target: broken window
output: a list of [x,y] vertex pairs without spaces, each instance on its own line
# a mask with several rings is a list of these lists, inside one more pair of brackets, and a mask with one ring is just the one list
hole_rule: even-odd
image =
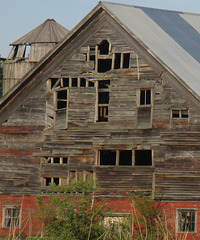
[[69,78],[63,78],[63,87],[69,87]]
[[89,80],[88,86],[90,87],[94,87],[94,82],[90,81]]
[[183,110],[179,109],[179,110],[172,109],[172,118],[177,119],[187,119],[189,117],[188,110],[189,109]]
[[4,206],[3,209],[3,227],[6,228],[19,228],[20,226],[21,211],[21,207],[20,206],[16,206],[14,205],[12,206]]
[[74,182],[79,181],[84,181],[88,179],[92,180],[93,176],[93,171],[69,171],[68,174],[68,185],[70,185]]
[[141,129],[151,128],[152,126],[152,89],[148,88],[146,89],[138,89],[138,100],[137,117],[137,127]]
[[88,50],[89,54],[88,60],[91,61],[95,61],[95,54],[96,56],[95,51],[96,51],[95,47],[89,46],[89,52]]
[[[139,166],[152,166],[152,150],[99,150],[98,159],[99,157],[99,165],[103,165],[118,166],[134,166],[132,165]],[[133,161],[133,155],[135,159],[135,161]],[[133,154],[134,152],[134,156]]]
[[49,185],[55,184],[56,186],[60,185],[60,178],[54,177],[48,177],[44,178],[44,186],[51,186]]
[[102,55],[108,55],[109,53],[109,49],[110,45],[108,41],[107,40],[103,40],[98,46],[99,54]]
[[130,64],[130,53],[124,53],[123,56],[123,68],[129,68]]
[[114,56],[114,69],[120,69],[121,67],[121,53],[115,53]]
[[132,166],[132,150],[120,150],[119,153],[119,165],[126,166]]
[[100,165],[116,165],[116,150],[101,150],[99,151],[100,157]]
[[56,92],[57,96],[57,110],[62,109],[66,109],[67,107],[67,100],[68,94],[67,90],[60,90]]
[[46,157],[42,158],[42,163],[46,163],[57,164],[68,164],[68,158],[66,157]]
[[152,166],[152,150],[135,150],[135,166]]
[[51,78],[50,81],[50,85],[51,89],[57,86],[56,85],[56,84],[58,80],[58,78]]
[[85,78],[81,78],[80,81],[80,87],[86,87],[86,79]]
[[178,232],[196,232],[196,210],[194,209],[178,209],[177,213],[178,215]]
[[102,81],[98,81],[98,121],[101,122],[107,122],[108,120],[108,114],[109,96],[109,91],[110,81],[108,80],[104,80]]
[[112,59],[98,59],[98,71],[99,73],[103,73],[108,71],[111,70],[112,66]]
[[141,106],[146,105],[150,105],[151,103],[151,89],[140,89],[140,104]]
[[72,87],[77,87],[78,85],[78,79],[76,78],[72,78],[72,85],[71,83]]

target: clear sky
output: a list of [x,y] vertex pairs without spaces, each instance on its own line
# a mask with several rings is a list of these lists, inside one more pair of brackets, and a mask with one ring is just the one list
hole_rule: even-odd
[[[12,48],[8,45],[31,30],[39,25],[43,22],[48,18],[52,18],[65,27],[70,30],[88,13],[98,4],[99,0],[0,0],[0,53],[1,57],[7,57],[11,49]],[[200,13],[200,0],[107,0],[113,2],[117,2],[139,6],[158,8],[171,10],[175,10],[187,12],[191,12]]]

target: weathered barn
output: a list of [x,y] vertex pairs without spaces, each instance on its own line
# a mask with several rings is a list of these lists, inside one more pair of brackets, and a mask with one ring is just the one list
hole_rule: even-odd
[[12,210],[9,216],[5,213],[10,209],[17,211],[21,221],[28,215],[28,209],[35,208],[35,194],[45,194],[51,182],[57,185],[68,185],[72,181],[93,176],[100,186],[99,195],[110,197],[112,205],[126,203],[129,192],[142,191],[148,192],[154,198],[167,203],[167,213],[177,231],[181,233],[188,230],[186,221],[190,223],[188,238],[200,236],[200,190],[200,145],[199,141],[200,135],[200,54],[200,14],[194,14],[146,8],[106,2],[100,2],[68,35],[13,87],[0,101],[0,148],[0,179],[0,195],[2,226],[0,234],[7,233],[8,227],[5,216],[12,219]]

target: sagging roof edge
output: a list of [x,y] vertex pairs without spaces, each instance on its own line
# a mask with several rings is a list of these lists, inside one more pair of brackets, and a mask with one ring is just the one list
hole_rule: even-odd
[[[161,59],[157,56],[129,29],[106,7],[106,2],[99,2],[97,6],[86,15],[64,38],[56,45],[54,49],[49,52],[46,56],[41,59],[37,66],[32,69],[23,77],[21,81],[14,86],[11,90],[0,99],[0,125],[2,125],[19,107],[25,103],[28,98],[21,99],[20,98],[19,93],[28,86],[28,85],[36,75],[63,50],[74,38],[82,32],[87,24],[104,10],[119,24],[143,47],[159,64],[175,78],[176,78],[179,83],[191,94],[200,102],[200,97],[174,73],[165,63],[161,61]],[[45,79],[30,93],[29,97],[44,83],[47,79]],[[7,109],[14,105],[14,109]],[[17,99],[20,99],[20,102],[21,103],[17,103]]]

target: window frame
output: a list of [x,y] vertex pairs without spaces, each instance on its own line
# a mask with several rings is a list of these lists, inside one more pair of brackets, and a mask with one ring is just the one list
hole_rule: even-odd
[[[127,149],[127,151],[132,151],[132,163],[131,165],[127,165],[119,164],[120,158],[120,151],[126,151],[122,149],[98,149],[97,152],[97,165],[100,167],[117,167],[115,166],[120,167],[135,167],[139,168],[143,167],[147,167],[149,168],[154,167],[154,151],[151,149]],[[138,151],[136,150],[141,150],[146,151],[144,150],[151,151],[151,163],[153,164],[149,165],[135,165],[135,151]],[[112,151],[116,151],[116,154],[115,165],[105,165],[107,164],[103,165],[99,163],[101,163],[100,161],[100,157],[101,151],[110,151],[108,150]]]
[[[153,88],[149,87],[145,87],[143,88],[139,88],[138,91],[138,107],[143,108],[148,108],[152,107],[153,103]],[[145,103],[143,104],[141,104],[141,91],[145,91]],[[150,104],[146,103],[147,98],[146,100],[147,96],[146,98],[147,94],[146,91],[149,91],[150,89],[150,103],[148,103]]]
[[[96,96],[95,113],[96,111],[95,116],[95,122],[102,123],[108,123],[109,119],[109,112],[110,96],[110,89],[111,81],[109,80],[97,80],[95,84],[96,90]],[[108,93],[108,103],[99,103],[99,94],[102,93]],[[102,108],[105,114],[105,111],[104,111],[106,108],[107,115],[102,117],[103,118],[107,119],[106,121],[100,120],[99,112],[100,108]],[[102,81],[109,81],[109,84],[107,88],[101,88],[100,89],[99,84]]]
[[[19,229],[21,226],[21,212],[22,210],[21,205],[4,205],[3,208],[2,224],[2,228],[14,228],[12,227]],[[17,227],[16,225],[12,226],[12,222],[15,217],[11,216],[10,217],[6,215],[6,211],[9,209],[14,210],[18,210],[19,212],[18,216],[16,218],[18,222]],[[7,220],[8,219],[12,219],[11,220],[11,221],[9,225],[8,227],[8,224],[9,220],[8,221],[8,223]],[[6,221],[7,223],[6,225]]]
[[[179,233],[193,233],[191,234],[197,233],[197,213],[198,209],[196,208],[177,208],[176,211],[176,232]],[[180,222],[181,224],[180,213],[183,212],[188,212],[186,211],[190,212],[194,212],[195,216],[194,217],[194,231],[181,231],[181,229]]]
[[[174,120],[188,120],[189,118],[189,109],[187,108],[188,109],[180,108],[172,108],[171,111],[171,119]],[[178,117],[174,117],[173,115],[175,111],[177,111],[179,116]],[[184,113],[183,115],[183,112],[187,112],[187,117],[183,117]]]

